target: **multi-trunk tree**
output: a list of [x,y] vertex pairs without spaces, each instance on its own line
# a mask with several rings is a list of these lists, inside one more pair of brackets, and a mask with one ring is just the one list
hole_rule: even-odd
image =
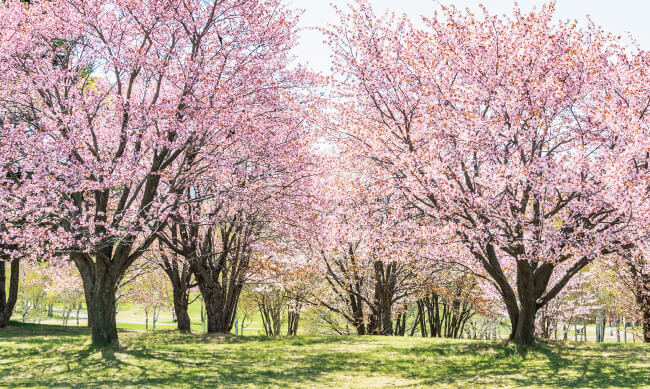
[[[193,207],[184,207],[189,211],[188,218],[181,219],[177,214],[175,222],[171,223],[166,233],[162,232],[158,236],[173,252],[183,257],[194,277],[205,304],[208,324],[207,333],[227,333],[233,328],[238,300],[244,286],[256,266],[253,250],[264,224],[255,218],[262,215],[251,215],[240,212],[228,213],[227,205],[221,204],[213,210],[213,215],[221,217],[218,221],[214,219],[202,227],[200,221],[191,218]],[[199,207],[207,206],[199,203]]]
[[306,298],[312,303],[320,305],[341,316],[361,335],[366,334],[392,335],[394,331],[393,323],[397,303],[405,299],[413,291],[419,271],[417,257],[413,253],[408,229],[401,229],[389,196],[376,194],[372,189],[373,184],[366,179],[362,172],[352,170],[354,162],[339,154],[314,189],[315,197],[319,199],[321,208],[310,210],[315,219],[296,235],[301,237],[298,244],[308,249],[303,253],[328,291],[324,294],[319,290]]

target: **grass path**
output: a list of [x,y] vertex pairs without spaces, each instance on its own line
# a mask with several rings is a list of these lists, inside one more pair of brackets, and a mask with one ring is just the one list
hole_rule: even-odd
[[598,388],[633,387],[650,389],[650,349],[648,345],[597,344],[563,345],[539,345],[520,355],[514,347],[495,342],[391,337],[336,337],[300,336],[293,338],[270,339],[261,337],[211,338],[193,334],[184,335],[169,331],[148,332],[129,330],[120,330],[121,348],[96,350],[89,347],[88,329],[12,323],[12,328],[0,332],[0,387],[145,387],[204,388],[330,387],[343,388],[418,387],[453,388],[459,387]]

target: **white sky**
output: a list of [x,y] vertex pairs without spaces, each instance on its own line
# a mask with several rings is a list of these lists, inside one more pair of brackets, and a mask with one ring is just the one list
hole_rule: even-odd
[[[576,19],[584,22],[588,14],[594,22],[608,31],[618,34],[632,33],[643,49],[650,49],[650,0],[556,0],[556,19]],[[461,9],[469,7],[475,11],[479,10],[478,4],[484,4],[492,14],[511,13],[514,1],[506,0],[371,0],[376,14],[381,15],[384,11],[389,9],[399,14],[405,13],[413,19],[419,19],[419,14],[431,15],[433,10],[441,4],[448,5],[452,4]],[[303,31],[299,40],[299,46],[295,52],[301,62],[309,64],[314,70],[328,72],[330,67],[330,54],[321,34],[315,31]],[[339,22],[330,4],[330,2],[343,9],[349,0],[290,0],[290,5],[306,10],[300,21],[303,27],[319,26]],[[524,11],[529,10],[534,6],[543,4],[544,0],[519,0],[518,4]]]

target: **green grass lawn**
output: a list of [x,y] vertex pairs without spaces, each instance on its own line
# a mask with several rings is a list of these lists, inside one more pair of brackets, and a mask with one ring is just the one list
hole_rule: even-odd
[[[121,302],[117,316],[117,327],[121,329],[145,330],[145,314],[141,309],[132,304]],[[258,310],[254,310],[247,319],[244,336],[259,336],[264,335],[262,319]],[[200,320],[200,303],[196,300],[188,309],[191,321],[191,330],[200,334],[203,328]],[[170,330],[176,328],[177,323],[172,320],[172,312],[163,310],[160,314],[156,330]],[[62,324],[62,317],[60,311],[60,305],[55,305],[56,310],[50,319],[44,312],[41,319],[41,324]],[[634,330],[638,333],[636,337],[632,337],[632,329],[628,327],[626,340],[629,344],[634,341],[638,343],[642,342],[640,335],[642,328],[638,327]],[[605,342],[617,342],[615,327],[606,326]],[[26,323],[38,323],[39,313],[33,309],[26,317]],[[503,321],[497,337],[505,339],[510,331],[510,327]],[[587,329],[588,342],[594,342],[596,333],[594,324],[588,324]],[[307,327],[306,322],[307,314],[303,313],[299,328],[299,334],[306,334]],[[74,311],[69,318],[68,326],[77,326]],[[568,341],[574,340],[574,333],[573,326],[570,326],[568,333]],[[20,310],[16,309],[12,318],[17,321],[21,320]],[[623,327],[620,326],[620,340],[624,342]],[[86,318],[79,321],[80,326],[87,326]],[[282,331],[286,333],[286,319],[282,326]],[[558,339],[562,340],[562,331],[558,329]],[[149,330],[152,331],[152,319],[149,317]],[[82,317],[86,314],[85,306],[81,311]],[[406,328],[412,326],[411,321]],[[234,333],[234,327],[231,332]]]
[[[133,304],[126,302],[120,302],[118,312],[116,316],[117,323],[117,327],[121,329],[126,329],[145,330],[145,323],[146,317],[144,311]],[[37,323],[40,315],[42,324],[62,324],[61,304],[53,304],[56,309],[53,313],[53,317],[47,317],[45,311],[42,315],[36,310],[32,309],[26,317],[26,322],[31,323]],[[262,319],[259,312],[256,308],[246,319],[244,335],[249,336],[264,335]],[[188,313],[191,320],[191,329],[196,332],[202,332],[201,313],[201,306],[200,301],[196,300],[188,306]],[[177,324],[173,319],[171,309],[160,312],[156,330],[175,329]],[[80,311],[82,317],[78,323],[82,326],[87,326],[87,321],[83,318],[86,314],[86,309],[85,304]],[[21,321],[20,307],[17,306],[13,314],[12,319],[16,321]],[[68,326],[76,326],[76,311],[73,311],[69,318]],[[149,320],[149,330],[152,330],[152,318],[150,315]],[[286,319],[282,330],[286,332]],[[234,334],[234,327],[232,331]]]
[[414,387],[452,388],[459,387],[526,387],[549,388],[582,387],[587,388],[650,387],[650,347],[646,345],[618,344],[538,345],[521,354],[514,347],[488,341],[449,340],[397,337],[352,337],[300,336],[293,338],[268,339],[263,337],[215,338],[194,334],[182,335],[169,330],[151,331],[120,330],[121,347],[96,350],[90,347],[88,329],[81,328],[12,323],[10,329],[0,331],[0,387],[170,387],[174,388],[331,387],[343,388]]
[[[130,303],[121,303],[116,318],[118,328],[123,329],[145,330],[145,322],[146,318],[143,310]],[[48,317],[45,311],[41,314],[35,310],[31,310],[26,316],[26,323],[38,323],[39,315],[42,324],[62,324],[61,306],[58,304],[54,304],[55,310],[52,317]],[[244,331],[244,335],[251,336],[261,335],[264,333],[262,319],[258,311],[256,309],[246,321],[246,327]],[[194,332],[202,332],[202,326],[200,318],[200,303],[197,301],[190,305],[188,310],[191,320],[191,327]],[[177,324],[172,318],[172,314],[169,309],[160,313],[156,330],[160,329],[164,330],[176,328]],[[77,326],[76,311],[73,311],[69,318],[68,326]],[[79,321],[79,326],[86,326],[87,322],[85,318],[86,310],[84,306],[80,311],[82,317]],[[21,321],[20,306],[14,310],[12,320]],[[149,330],[152,330],[152,318],[149,316]],[[286,323],[284,323],[283,331],[286,331]],[[234,334],[234,327],[232,331]]]

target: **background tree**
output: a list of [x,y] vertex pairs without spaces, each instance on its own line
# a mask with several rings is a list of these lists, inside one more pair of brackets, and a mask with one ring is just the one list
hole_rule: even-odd
[[173,251],[160,242],[152,248],[148,256],[152,262],[161,268],[167,276],[171,285],[172,291],[173,309],[177,323],[178,330],[182,332],[190,332],[191,323],[188,311],[190,303],[190,292],[196,285],[193,280],[192,273],[190,269],[190,265],[184,258]]
[[[170,299],[171,292],[168,278],[159,267],[147,262],[136,268],[132,268],[132,272],[127,274],[128,278],[130,275],[131,281],[125,286],[126,292],[122,297],[131,302],[144,311],[145,315],[145,329],[149,329],[149,320],[151,317],[152,323],[152,329],[155,329],[160,313],[171,308]],[[138,274],[133,274],[134,270]]]
[[46,269],[52,281],[49,289],[49,293],[52,299],[60,304],[62,320],[62,325],[67,326],[71,313],[76,312],[76,322],[79,326],[79,317],[84,295],[83,283],[78,271],[72,264],[67,263],[63,264],[50,264]]

